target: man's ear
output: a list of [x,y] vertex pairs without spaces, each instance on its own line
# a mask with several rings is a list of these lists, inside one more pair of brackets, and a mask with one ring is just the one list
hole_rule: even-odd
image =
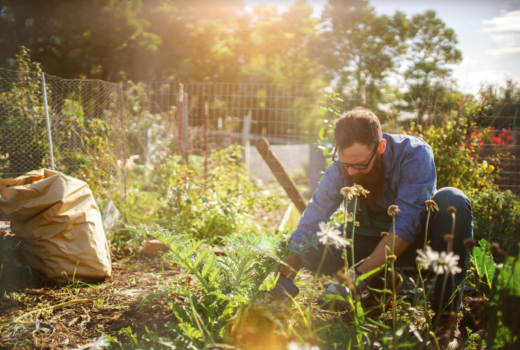
[[386,149],[386,140],[384,139],[382,139],[378,147],[379,147],[378,152],[380,155],[384,153]]

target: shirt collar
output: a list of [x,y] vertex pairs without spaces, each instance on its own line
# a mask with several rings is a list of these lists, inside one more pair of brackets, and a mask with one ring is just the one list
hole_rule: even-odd
[[384,174],[385,178],[390,178],[391,172],[393,168],[393,150],[392,145],[393,147],[391,135],[384,133],[383,132],[383,137],[386,141],[386,147],[385,151],[382,156],[384,167]]

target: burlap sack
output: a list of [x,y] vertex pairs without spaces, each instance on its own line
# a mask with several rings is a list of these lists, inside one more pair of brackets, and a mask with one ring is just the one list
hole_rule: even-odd
[[91,191],[86,183],[57,172],[41,169],[14,179],[0,180],[0,210],[11,222],[11,231],[22,240],[21,250],[26,262],[34,269],[42,273],[45,279],[62,281],[71,280],[89,282],[101,280],[111,275],[111,258],[99,211]]

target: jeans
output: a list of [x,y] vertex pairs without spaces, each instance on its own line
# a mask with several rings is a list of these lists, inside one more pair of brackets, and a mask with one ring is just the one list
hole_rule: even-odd
[[[470,257],[470,251],[462,244],[466,238],[473,238],[473,218],[471,206],[468,198],[462,191],[451,187],[446,187],[436,192],[432,198],[437,204],[440,210],[431,213],[428,228],[428,240],[432,249],[439,252],[447,250],[447,243],[444,239],[444,235],[452,232],[452,215],[447,212],[448,207],[455,207],[457,211],[453,245],[453,252],[460,257],[458,265],[462,271],[454,276],[455,286],[452,286],[451,274],[447,280],[444,297],[441,296],[445,274],[438,276],[434,289],[434,301],[432,305],[433,311],[438,312],[441,300],[445,311],[450,311],[452,306],[454,311],[461,309],[462,293],[460,289],[453,298],[453,306],[449,302],[454,290],[464,282]],[[417,249],[423,249],[426,221],[426,214],[422,222],[421,232],[417,235],[415,241],[395,260],[395,267],[401,267],[416,266]],[[355,263],[368,257],[379,243],[381,238],[368,236],[354,235],[354,251]],[[320,272],[327,275],[332,275],[345,265],[342,256],[343,251],[330,247],[327,253]],[[323,255],[324,245],[320,245],[318,250],[312,247],[305,253],[304,266],[307,270],[316,273]],[[375,278],[370,281],[374,288],[381,289],[384,285],[381,278]],[[347,247],[348,262],[351,263],[350,253],[351,249]],[[352,238],[351,233],[347,231],[347,237]]]

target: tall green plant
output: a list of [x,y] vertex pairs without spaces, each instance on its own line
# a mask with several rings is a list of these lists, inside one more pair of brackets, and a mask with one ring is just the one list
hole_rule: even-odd
[[[14,68],[17,72],[4,71],[0,72],[0,80],[7,85],[0,94],[0,177],[3,172],[7,176],[16,176],[48,165],[49,161],[44,109],[42,95],[41,72],[41,65],[31,61],[28,48],[20,47],[20,53],[16,55]],[[46,94],[50,95],[49,89]]]

